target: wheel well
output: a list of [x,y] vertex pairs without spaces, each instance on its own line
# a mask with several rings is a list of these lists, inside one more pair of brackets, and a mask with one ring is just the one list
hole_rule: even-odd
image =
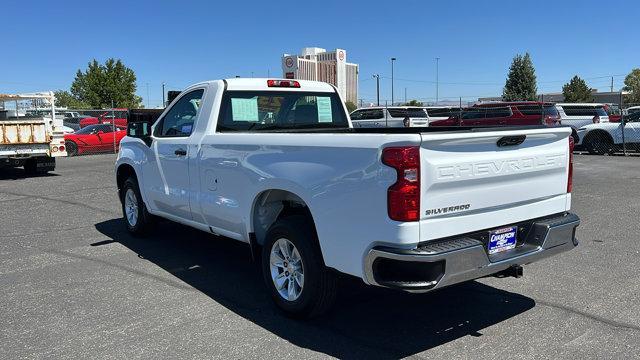
[[116,177],[118,192],[121,196],[121,189],[123,188],[124,184],[124,182],[130,177],[134,177],[137,181],[137,177],[134,169],[131,165],[125,164],[123,164],[119,166],[117,170]]
[[306,203],[298,196],[288,191],[287,190],[265,190],[257,196],[254,202],[252,217],[252,224],[257,243],[263,245],[265,240],[266,234],[271,225],[283,217],[296,214],[308,217],[311,222],[315,226],[311,213]]
[[576,128],[572,127],[572,132],[571,136],[573,137],[575,143],[578,143],[579,139],[579,138]]
[[593,138],[597,136],[601,137],[610,141],[613,143],[613,139],[611,135],[607,132],[603,130],[595,129],[597,130],[593,130],[586,134],[584,142],[586,143],[587,142]]

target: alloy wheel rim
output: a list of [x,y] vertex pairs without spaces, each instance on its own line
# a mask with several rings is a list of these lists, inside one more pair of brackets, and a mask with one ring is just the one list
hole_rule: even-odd
[[296,301],[300,296],[304,287],[304,266],[302,259],[298,250],[292,242],[284,238],[279,238],[272,246],[270,253],[270,270],[273,283],[279,295],[284,299],[288,301]]
[[125,211],[125,215],[129,225],[134,226],[137,224],[138,216],[138,209],[137,198],[135,193],[132,189],[128,189],[125,194],[125,206],[124,204]]

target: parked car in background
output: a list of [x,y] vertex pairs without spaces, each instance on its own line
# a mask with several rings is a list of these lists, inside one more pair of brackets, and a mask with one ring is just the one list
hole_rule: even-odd
[[612,153],[621,149],[623,144],[623,131],[624,133],[624,140],[625,146],[629,149],[640,150],[640,112],[634,112],[634,113],[623,116],[623,121],[618,123],[608,122],[585,125],[577,130],[579,138],[577,145],[577,149],[584,149],[593,154],[603,155]]
[[68,156],[73,156],[86,153],[109,152],[117,151],[120,142],[126,135],[126,128],[112,125],[113,124],[98,124],[87,126],[70,134],[65,135],[65,142]]
[[76,129],[62,125],[61,129],[64,135],[69,134],[75,132]]
[[457,106],[428,106],[424,108],[427,112],[428,116],[430,122],[442,120],[446,120],[453,116],[459,115],[462,109],[461,107]]
[[374,127],[424,127],[428,126],[429,120],[428,114],[423,107],[403,106],[399,107],[374,107],[357,109],[350,114],[351,119],[354,127],[365,127],[369,128]]
[[610,103],[604,103],[603,107],[607,114],[609,118],[609,122],[620,122],[623,114],[618,104]]
[[556,126],[560,125],[560,116],[553,103],[533,102],[493,102],[491,103],[477,104],[473,106],[462,110],[461,114],[454,114],[449,118],[445,120],[431,121],[429,126],[514,126],[537,125],[544,124],[548,126]]
[[640,106],[633,106],[624,110],[625,113],[630,115],[631,114],[638,112],[640,112]]
[[598,123],[609,122],[609,118],[603,104],[597,103],[559,103],[555,105],[561,117],[561,125],[570,126],[573,130],[572,136],[574,137],[574,141],[579,142],[577,131],[580,128],[589,124]]
[[81,118],[81,114],[79,112],[73,111],[68,111],[64,112],[64,119],[75,118]]
[[127,126],[127,118],[119,118],[113,115],[111,111],[106,111],[95,117],[88,117],[80,120],[79,124],[81,129],[89,125],[102,124],[115,124],[116,126],[125,127]]
[[[0,124],[0,167],[23,167],[28,174],[44,173],[55,170],[56,157],[67,156],[64,140],[62,117],[52,116],[55,112],[55,97],[52,91],[38,93],[18,94],[0,94]],[[50,109],[46,111],[25,112],[21,114],[20,105],[25,106],[31,105],[35,100]],[[6,104],[11,104],[16,107],[12,111],[7,109]]]

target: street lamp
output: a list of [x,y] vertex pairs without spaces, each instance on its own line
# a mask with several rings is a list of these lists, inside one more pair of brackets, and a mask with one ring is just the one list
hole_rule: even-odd
[[379,91],[380,91],[379,82],[380,75],[379,74],[375,74],[371,76],[376,79],[377,97],[377,106],[380,106]]
[[438,103],[439,97],[439,57],[437,57],[435,58],[436,62],[436,104]]
[[393,107],[394,101],[394,62],[396,59],[397,58],[393,57],[391,59],[391,76],[392,84],[391,89],[392,95],[391,93],[392,99],[391,104]]

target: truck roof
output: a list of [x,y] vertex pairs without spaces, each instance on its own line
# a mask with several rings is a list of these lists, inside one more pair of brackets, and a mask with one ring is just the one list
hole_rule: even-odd
[[[232,78],[223,80],[227,82],[227,90],[252,90],[275,91],[299,91],[322,92],[336,92],[335,88],[331,85],[324,82],[304,80],[292,79],[266,78]],[[292,87],[270,87],[266,84],[268,80],[296,81],[300,84],[300,88]]]
[[604,105],[601,103],[556,103],[556,105],[561,106],[572,106],[591,107],[601,107]]

